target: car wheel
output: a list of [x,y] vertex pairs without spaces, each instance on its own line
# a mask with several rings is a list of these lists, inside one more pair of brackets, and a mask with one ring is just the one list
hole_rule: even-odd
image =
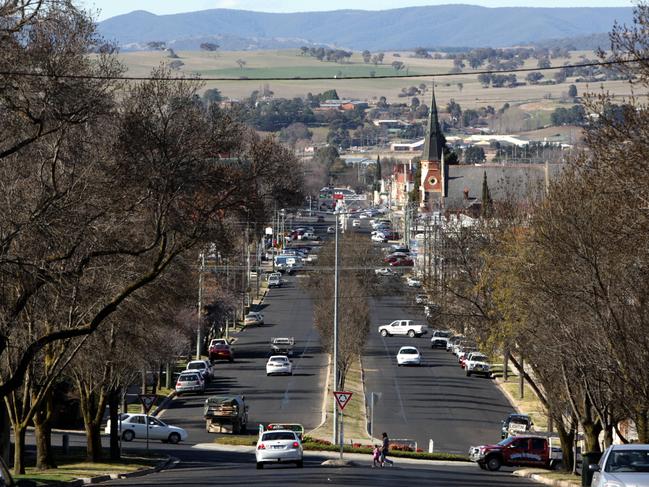
[[479,467],[483,470],[486,470],[487,467],[486,466],[484,463],[480,462],[479,464],[478,462]]
[[494,455],[487,459],[486,466],[489,471],[498,471],[500,468],[502,463],[499,457]]
[[235,359],[231,358],[229,360],[230,363],[234,362],[234,360]]
[[471,371],[470,373],[467,369],[466,374],[466,376],[469,377],[471,376]]
[[414,330],[409,330],[408,332],[408,336],[411,338],[415,337],[415,333]]
[[297,461],[296,464],[297,468],[303,468],[303,460],[299,460],[301,461]]
[[172,444],[177,444],[180,442],[181,438],[179,433],[174,432],[170,434],[168,438],[168,442]]
[[256,467],[258,469],[263,469],[264,466],[262,462],[257,462]]
[[133,440],[135,436],[133,431],[131,430],[127,430],[123,432],[122,437],[123,441],[129,442]]
[[387,337],[388,335],[388,334],[387,330],[381,330],[380,334],[382,335],[380,336]]

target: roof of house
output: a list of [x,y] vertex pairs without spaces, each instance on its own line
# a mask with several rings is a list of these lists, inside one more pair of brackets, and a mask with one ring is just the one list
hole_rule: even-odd
[[[446,178],[447,194],[445,201],[445,207],[450,210],[467,208],[476,202],[481,204],[483,179],[486,172],[491,197],[493,201],[515,200],[523,202],[537,197],[545,190],[545,164],[518,164],[516,165],[449,165]],[[561,172],[563,165],[551,163],[548,167],[550,180],[554,178]],[[468,189],[469,198],[465,200],[464,189]]]

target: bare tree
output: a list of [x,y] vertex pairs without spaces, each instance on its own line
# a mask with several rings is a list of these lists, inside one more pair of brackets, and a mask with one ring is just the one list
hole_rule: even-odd
[[243,68],[247,63],[246,61],[240,58],[236,60],[236,62],[240,69],[243,70]]

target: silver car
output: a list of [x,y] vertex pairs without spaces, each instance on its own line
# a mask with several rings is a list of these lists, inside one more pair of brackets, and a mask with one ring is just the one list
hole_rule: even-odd
[[188,392],[203,393],[205,390],[205,381],[202,376],[200,371],[196,370],[182,372],[179,376],[176,383],[175,389],[177,396]]
[[623,445],[613,445],[606,450],[598,464],[589,465],[589,469],[594,472],[591,487],[598,487],[612,486],[619,487],[649,487],[649,445],[645,444],[627,444]]

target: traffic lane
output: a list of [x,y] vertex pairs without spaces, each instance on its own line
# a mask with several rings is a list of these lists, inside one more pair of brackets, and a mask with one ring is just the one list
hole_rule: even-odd
[[[435,450],[456,453],[466,453],[471,445],[491,443],[499,437],[500,422],[511,410],[511,406],[495,384],[489,379],[478,377],[466,377],[453,355],[441,350],[430,350],[430,335],[419,338],[395,337],[381,337],[376,330],[378,324],[386,324],[395,319],[413,319],[424,324],[423,307],[410,305],[409,297],[397,296],[371,298],[372,328],[363,356],[366,382],[366,392],[382,392],[382,398],[375,404],[374,421],[374,436],[385,430],[393,438],[414,439],[420,448],[428,449],[429,439],[433,439]],[[424,362],[422,367],[396,367],[396,353],[402,345],[415,345],[423,354]]]
[[[313,326],[312,304],[308,295],[300,286],[301,276],[284,276],[285,286],[270,290],[261,308],[265,322],[264,326],[247,328],[235,335],[237,339],[234,345],[235,359],[233,363],[218,361],[214,368],[216,378],[209,386],[205,394],[193,396],[184,396],[174,399],[162,416],[163,421],[185,428],[189,433],[188,441],[192,443],[211,442],[217,435],[205,432],[205,423],[202,417],[204,401],[210,395],[240,394],[245,396],[249,409],[249,428],[254,428],[258,422],[295,422],[304,424],[305,428],[315,428],[320,422],[322,399],[327,361],[320,348],[318,335]],[[293,376],[266,376],[265,365],[270,354],[270,342],[272,337],[295,336],[294,354],[292,358],[295,372]]]
[[371,460],[368,454],[367,464],[352,468],[334,468],[320,466],[325,457],[305,455],[304,468],[299,469],[292,465],[270,465],[261,470],[256,470],[253,453],[225,452],[209,452],[196,449],[189,453],[183,453],[177,457],[182,461],[176,468],[143,477],[106,482],[105,485],[135,486],[170,486],[181,485],[190,487],[220,485],[287,485],[315,487],[324,486],[347,486],[352,485],[364,487],[407,485],[426,485],[438,487],[474,487],[478,486],[491,487],[530,486],[540,485],[529,480],[516,477],[506,472],[484,472],[474,465],[423,465],[399,464],[399,459],[395,458],[396,467],[371,468]]

